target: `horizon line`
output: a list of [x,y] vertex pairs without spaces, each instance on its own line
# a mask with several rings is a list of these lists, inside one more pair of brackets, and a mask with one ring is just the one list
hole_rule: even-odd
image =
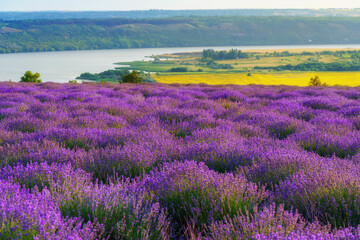
[[215,9],[144,9],[122,10],[49,10],[0,10],[0,12],[22,12],[26,13],[35,12],[125,12],[146,11],[208,11],[229,10],[360,10],[360,7],[356,7],[354,8],[227,8],[221,9],[223,8]]

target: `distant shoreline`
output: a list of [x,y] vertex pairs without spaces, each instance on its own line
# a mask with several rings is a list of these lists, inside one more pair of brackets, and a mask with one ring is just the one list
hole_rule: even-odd
[[[354,47],[342,48],[330,48],[332,47],[326,48],[317,48],[319,47],[311,48],[285,48],[271,49],[267,48],[261,49],[248,49],[242,50],[243,52],[252,53],[264,53],[268,52],[268,53],[289,51],[287,52],[292,53],[298,53],[306,51],[306,52],[310,52],[331,51],[343,51],[356,50],[360,50],[360,44],[359,47],[353,48]],[[202,51],[196,51],[192,52],[182,52],[174,53],[164,54],[153,56],[150,57],[165,57],[184,56],[192,56],[201,55]],[[211,49],[211,47],[204,47],[204,49]],[[234,49],[240,49],[235,47],[234,47]]]
[[113,63],[124,62],[129,62],[147,60],[146,56],[159,55],[180,52],[195,52],[210,48],[216,50],[228,50],[235,48],[245,51],[250,50],[269,49],[287,49],[291,48],[295,49],[302,48],[306,49],[310,48],[325,49],[334,48],[338,49],[351,48],[360,48],[360,44],[345,44],[340,45],[295,45],[257,46],[225,46],[221,47],[217,46],[190,47],[182,48],[147,48],[125,49],[92,50],[70,51],[44,52],[17,53],[15,54],[0,54],[0,81],[9,81],[7,80],[17,81],[28,70],[35,72],[39,72],[43,81],[62,82],[67,82],[74,79],[82,73],[87,72],[98,73],[116,67]]
[[[129,48],[122,48],[100,49],[91,49],[69,50],[41,51],[32,51],[22,52],[4,53],[0,52],[0,55],[30,54],[49,53],[83,52],[102,51],[130,50],[134,50],[147,49],[147,50],[154,49],[171,49],[182,48],[180,49],[189,48],[194,48],[211,49],[224,50],[233,48],[241,50],[245,52],[253,52],[255,51],[261,53],[268,51],[270,52],[279,51],[284,51],[295,52],[300,50],[315,51],[340,50],[360,50],[360,43],[358,44],[313,44],[301,45],[297,44],[291,45],[282,44],[272,45],[255,45],[233,46],[226,45],[222,46],[198,46],[176,47],[151,47]],[[190,51],[188,52],[177,52],[158,55],[158,56],[175,55],[184,55],[197,53],[201,53],[201,51]],[[145,56],[150,58],[154,56]],[[282,45],[285,48],[281,48]],[[321,47],[324,46],[324,48]]]

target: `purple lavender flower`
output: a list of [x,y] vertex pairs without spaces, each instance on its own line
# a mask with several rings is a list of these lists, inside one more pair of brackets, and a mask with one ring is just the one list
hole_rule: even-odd
[[70,219],[62,218],[59,210],[51,198],[51,194],[46,190],[39,192],[34,192],[30,193],[26,190],[21,189],[19,184],[12,184],[6,181],[0,180],[1,191],[0,194],[0,238],[5,239],[20,239],[24,236],[29,238],[40,239],[96,239],[96,234],[90,221],[82,226],[82,221],[74,218]]
[[148,239],[193,238],[236,239],[243,238],[266,239],[358,239],[360,220],[359,202],[360,124],[360,88],[328,87],[321,88],[285,86],[230,86],[143,84],[58,84],[52,83],[34,84],[2,82],[0,86],[0,213],[1,238],[24,238],[26,233],[30,239],[90,239],[99,238],[122,239]]

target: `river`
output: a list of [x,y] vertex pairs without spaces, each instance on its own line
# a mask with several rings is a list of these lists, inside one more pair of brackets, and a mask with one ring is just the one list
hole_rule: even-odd
[[200,47],[163,48],[124,49],[98,50],[74,51],[52,52],[21,53],[9,54],[0,54],[0,81],[19,81],[21,76],[28,70],[41,73],[42,82],[55,82],[64,83],[74,79],[82,73],[85,72],[98,73],[116,67],[115,62],[126,62],[140,60],[151,60],[147,56],[170,53],[174,53],[200,51],[204,49],[227,50],[234,48],[242,50],[261,49],[298,49],[321,48],[325,49],[330,48],[347,48],[349,49],[360,48],[360,44],[352,44],[350,45],[296,45],[264,46],[248,46]]

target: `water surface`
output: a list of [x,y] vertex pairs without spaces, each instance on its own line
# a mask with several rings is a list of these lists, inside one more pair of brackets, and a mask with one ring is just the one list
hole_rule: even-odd
[[320,48],[360,48],[360,44],[356,45],[352,44],[350,45],[291,45],[269,46],[249,46],[201,47],[164,48],[123,49],[101,50],[74,51],[52,52],[25,53],[5,54],[0,54],[0,81],[19,81],[21,76],[28,70],[35,72],[40,72],[43,82],[53,81],[51,82],[67,82],[74,79],[82,73],[85,72],[98,73],[116,67],[113,63],[140,60],[151,60],[147,56],[170,53],[174,53],[198,51],[211,48],[215,50],[228,50],[234,48],[242,50],[257,49],[277,49]]

